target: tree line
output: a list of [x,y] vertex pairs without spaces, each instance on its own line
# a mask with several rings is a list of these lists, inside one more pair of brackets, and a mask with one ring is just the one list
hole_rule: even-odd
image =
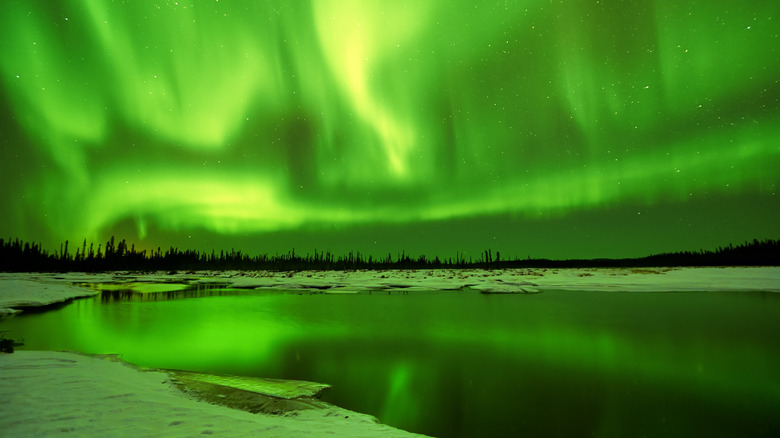
[[171,247],[164,251],[159,247],[155,250],[138,250],[124,239],[117,241],[113,236],[104,244],[93,245],[86,240],[73,247],[67,240],[60,245],[59,251],[45,250],[40,243],[31,243],[17,239],[0,239],[0,272],[96,272],[121,270],[136,271],[217,270],[272,270],[283,271],[306,270],[338,270],[439,269],[497,269],[522,268],[611,267],[696,266],[780,266],[780,240],[755,240],[737,245],[730,244],[716,249],[657,254],[639,258],[607,259],[571,259],[567,260],[502,258],[500,252],[488,249],[475,260],[457,252],[454,258],[428,258],[424,255],[413,257],[403,252],[394,257],[390,254],[377,258],[354,252],[337,256],[327,251],[301,255],[292,250],[285,254],[270,256],[266,254],[250,255],[238,250],[205,252]]

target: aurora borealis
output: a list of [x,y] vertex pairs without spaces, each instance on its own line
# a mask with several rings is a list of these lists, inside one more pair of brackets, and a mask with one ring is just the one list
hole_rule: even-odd
[[493,248],[513,257],[622,257],[779,237],[777,189],[780,171],[780,6],[777,2],[707,1],[434,1],[47,1],[5,0],[0,7],[0,131],[1,234],[56,245],[63,240],[102,240],[115,233],[135,240],[142,246],[174,245],[197,249],[234,247],[253,252],[358,250],[368,254],[407,252],[447,256]]

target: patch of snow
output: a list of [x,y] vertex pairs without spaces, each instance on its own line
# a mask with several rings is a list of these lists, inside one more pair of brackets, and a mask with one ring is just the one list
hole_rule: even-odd
[[78,273],[56,274],[0,274],[0,316],[13,313],[12,309],[47,305],[75,298],[96,295],[96,291],[74,285],[103,283],[107,289],[133,288],[148,294],[180,290],[193,285],[211,285],[251,290],[292,291],[299,293],[367,293],[381,291],[406,294],[452,291],[478,291],[488,293],[536,293],[548,290],[614,291],[625,292],[746,291],[761,291],[780,292],[780,267],[704,267],[700,268],[621,268],[553,269],[460,270],[322,271],[280,272],[269,271],[236,272],[200,272],[174,275],[117,273],[91,274]]
[[0,280],[0,313],[9,314],[9,309],[19,310],[28,307],[40,307],[68,301],[72,299],[97,295],[98,292],[82,287],[59,281],[32,279],[18,279],[3,277]]
[[700,268],[648,268],[636,269],[632,268],[610,269],[606,268],[592,269],[567,269],[555,270],[541,278],[534,280],[542,290],[577,290],[643,292],[734,291],[763,291],[780,292],[780,268],[772,267],[702,267]]
[[173,370],[166,373],[180,380],[188,380],[208,383],[221,386],[228,387],[284,399],[293,399],[301,397],[318,397],[325,390],[331,388],[330,385],[308,381],[272,379],[255,377],[219,375],[186,371]]
[[43,351],[19,351],[12,354],[0,354],[0,406],[0,428],[4,436],[48,436],[70,433],[74,436],[135,436],[180,437],[211,435],[238,437],[252,436],[307,437],[321,436],[356,437],[405,437],[420,436],[377,423],[373,417],[335,407],[288,412],[284,415],[255,414],[195,400],[173,387],[167,374],[157,371],[141,371],[111,359],[84,356],[72,353]]
[[466,270],[403,270],[381,271],[307,271],[295,273],[259,271],[255,273],[224,278],[232,287],[278,289],[284,290],[343,289],[366,291],[391,290],[395,291],[404,290],[408,293],[426,291],[455,291],[469,287],[475,290],[501,292],[524,291],[529,293],[547,290],[592,290],[633,292],[688,291],[780,291],[780,267],[694,267],[690,268],[626,268],[550,269]]

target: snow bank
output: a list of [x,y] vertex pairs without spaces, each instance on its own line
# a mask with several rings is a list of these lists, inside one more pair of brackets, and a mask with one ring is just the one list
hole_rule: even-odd
[[37,277],[31,277],[27,279],[15,278],[6,275],[0,278],[0,315],[18,313],[22,308],[33,307],[40,307],[68,301],[77,298],[93,296],[99,293],[88,288],[72,285],[70,281],[47,279],[41,279]]
[[335,407],[288,412],[284,415],[255,414],[194,400],[172,386],[166,374],[158,371],[141,371],[111,359],[84,356],[72,353],[41,351],[19,351],[12,354],[0,354],[0,428],[4,436],[47,436],[71,433],[76,436],[189,437],[203,435],[238,437],[307,437],[328,435],[342,437],[406,437],[419,436],[376,423],[374,418]]
[[78,273],[56,274],[0,274],[0,315],[25,307],[46,305],[79,297],[94,295],[94,290],[73,284],[89,285],[102,282],[104,289],[132,290],[137,293],[151,295],[161,292],[174,292],[191,287],[225,287],[242,289],[248,291],[293,291],[301,293],[330,293],[339,294],[377,292],[402,293],[422,293],[436,291],[452,291],[492,293],[535,293],[551,290],[613,291],[620,292],[752,291],[780,292],[780,267],[696,267],[692,268],[604,268],[580,269],[434,270],[348,271],[311,271],[289,272],[257,271],[211,271],[180,273],[170,275],[122,273],[88,274]]
[[257,272],[209,273],[211,281],[219,280],[229,283],[231,287],[262,290],[290,290],[316,292],[375,291],[404,292],[471,290],[487,293],[535,293],[546,290],[591,290],[633,292],[708,291],[767,291],[780,292],[780,267],[695,267],[691,268],[604,268],[582,269],[518,269],[496,270],[409,270],[345,272],[341,271]]
[[613,269],[579,269],[551,270],[542,278],[535,280],[540,289],[553,290],[580,290],[634,292],[749,291],[759,291],[780,292],[780,268],[774,267],[697,267],[693,268],[635,268]]

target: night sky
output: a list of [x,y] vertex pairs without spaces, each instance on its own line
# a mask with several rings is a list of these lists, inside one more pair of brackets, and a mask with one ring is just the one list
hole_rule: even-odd
[[780,237],[777,185],[780,178],[780,1],[680,0],[372,1],[215,1],[3,0],[0,11],[0,238],[17,237],[55,249],[63,240],[103,242],[112,235],[134,242],[138,248],[240,249],[251,254],[322,251],[455,257],[456,252],[477,258],[488,247],[506,257],[626,257]]

